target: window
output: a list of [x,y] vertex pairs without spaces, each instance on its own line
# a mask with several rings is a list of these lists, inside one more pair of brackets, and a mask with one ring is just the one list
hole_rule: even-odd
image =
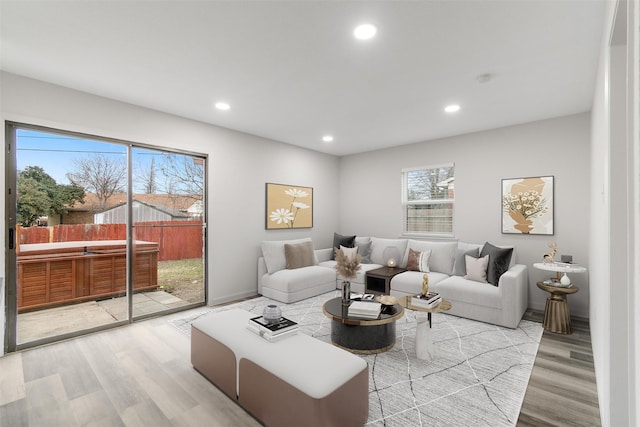
[[404,220],[403,233],[433,234],[449,236],[453,234],[454,190],[454,164],[408,169],[402,171],[403,188],[402,193],[402,201]]

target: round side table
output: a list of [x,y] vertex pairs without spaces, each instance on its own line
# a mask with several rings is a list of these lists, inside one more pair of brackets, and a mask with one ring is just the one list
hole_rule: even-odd
[[569,309],[566,298],[566,295],[578,292],[579,288],[573,285],[569,287],[559,287],[546,284],[542,282],[537,282],[537,286],[541,289],[550,293],[546,301],[543,325],[545,330],[555,333],[562,334],[571,334],[571,323]]

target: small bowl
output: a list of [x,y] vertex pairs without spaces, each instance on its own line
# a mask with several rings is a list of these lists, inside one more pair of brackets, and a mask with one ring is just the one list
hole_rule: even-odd
[[389,306],[395,305],[398,301],[396,297],[388,295],[381,295],[376,298],[377,301],[384,305]]

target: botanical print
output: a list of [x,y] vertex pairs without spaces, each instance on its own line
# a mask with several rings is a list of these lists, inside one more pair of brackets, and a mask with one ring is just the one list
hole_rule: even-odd
[[273,229],[300,228],[309,228],[313,226],[313,212],[312,208],[313,198],[313,189],[309,187],[305,187],[266,183],[266,229]]
[[507,179],[502,181],[502,233],[553,235],[553,176],[515,179]]

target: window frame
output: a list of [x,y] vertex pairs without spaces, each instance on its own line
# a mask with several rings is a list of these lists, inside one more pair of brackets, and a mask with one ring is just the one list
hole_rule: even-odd
[[[402,225],[402,236],[408,236],[438,238],[451,238],[455,237],[455,189],[452,198],[433,200],[408,200],[408,173],[415,171],[428,170],[444,168],[453,168],[454,173],[453,176],[455,183],[455,162],[439,164],[417,167],[405,168],[401,170],[401,185],[402,191],[401,195]],[[424,205],[443,205],[450,204],[452,208],[451,217],[451,232],[423,231],[408,231],[408,212],[407,210],[409,206]]]

